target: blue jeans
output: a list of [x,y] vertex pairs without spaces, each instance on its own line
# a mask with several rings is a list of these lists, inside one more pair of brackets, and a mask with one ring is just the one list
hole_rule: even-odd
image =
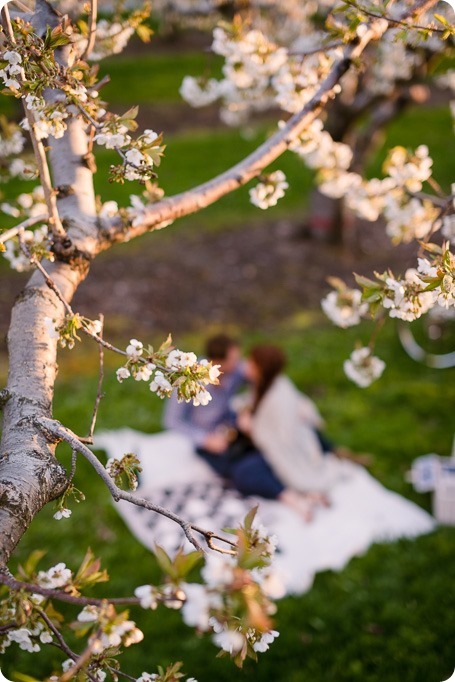
[[218,475],[226,479],[244,496],[256,495],[268,499],[275,499],[284,491],[284,486],[258,451],[254,449],[246,451],[243,455],[231,457],[229,451],[216,455],[202,448],[197,448],[197,454],[212,467]]

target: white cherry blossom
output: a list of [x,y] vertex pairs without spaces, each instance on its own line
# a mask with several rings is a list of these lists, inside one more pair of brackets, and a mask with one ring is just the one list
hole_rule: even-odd
[[361,387],[368,387],[370,384],[381,376],[385,368],[385,363],[379,358],[372,355],[371,351],[367,346],[353,351],[349,359],[344,362],[344,370],[348,378]]
[[325,313],[334,324],[342,328],[354,326],[360,323],[361,319],[368,312],[368,305],[361,300],[362,294],[360,290],[356,289],[348,289],[341,291],[332,291],[321,301],[321,305]]
[[142,342],[138,341],[139,340],[132,338],[130,342],[126,349],[126,352],[129,358],[133,360],[139,359],[143,352],[143,346]]

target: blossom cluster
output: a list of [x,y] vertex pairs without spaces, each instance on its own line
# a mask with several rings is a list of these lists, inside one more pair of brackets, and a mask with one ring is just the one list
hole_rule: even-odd
[[369,347],[362,347],[353,351],[349,359],[344,362],[344,370],[348,378],[350,379],[360,387],[364,388],[369,386],[370,384],[381,376],[385,368],[385,364],[383,360],[373,355]]
[[22,180],[34,178],[36,170],[35,165],[31,158],[24,159],[20,157],[24,149],[25,143],[25,138],[19,127],[16,123],[7,121],[5,117],[0,116],[0,181],[8,181],[11,177],[16,177]]
[[382,39],[375,52],[371,67],[368,72],[367,80],[368,86],[372,92],[378,95],[390,95],[396,87],[396,83],[400,81],[409,81],[416,69],[423,62],[423,56],[415,50],[410,50],[403,41],[398,39],[398,30],[390,30]]
[[[164,669],[160,666],[158,668],[159,673],[151,673],[143,672],[141,676],[135,680],[138,682],[175,682],[179,681],[184,682],[185,675],[180,671],[182,664],[183,663],[180,662],[173,664]],[[187,677],[185,682],[197,682],[197,680],[193,677]]]
[[[41,649],[41,644],[50,644],[53,640],[53,636],[43,623],[38,621],[32,627],[22,627],[8,631],[0,644],[0,653],[4,653],[5,649],[9,647],[13,643],[17,644],[20,649],[32,653],[38,653]],[[12,613],[10,615],[16,615]]]
[[[67,129],[67,120],[70,116],[64,101],[58,102],[55,104],[46,104],[44,98],[31,94],[27,94],[24,98],[25,107],[33,113],[33,130],[34,134],[39,141],[50,136],[56,139],[62,138]],[[26,131],[30,131],[30,126],[28,118],[24,118],[21,123],[21,127]],[[80,90],[85,90],[84,86],[80,86]]]
[[[116,20],[112,21],[106,18],[97,21],[95,46],[90,55],[90,59],[94,61],[99,61],[108,56],[121,53],[124,49],[135,31],[133,26],[127,21],[121,22]],[[82,37],[76,42],[81,52],[85,50],[88,42],[86,38]]]
[[277,204],[278,200],[284,196],[286,190],[289,186],[286,180],[286,175],[280,170],[261,176],[260,181],[255,187],[249,190],[250,200],[252,204],[262,209],[266,209]]
[[204,359],[199,361],[196,355],[192,352],[184,352],[173,347],[171,336],[155,352],[152,347],[144,348],[143,343],[135,339],[131,339],[126,349],[127,362],[117,370],[117,378],[120,383],[131,376],[137,381],[150,382],[150,390],[162,398],[170,397],[174,391],[179,401],[193,402],[194,406],[207,405],[212,398],[206,386],[218,384],[218,378],[220,374],[219,365],[214,365]]
[[[247,534],[251,548],[262,548],[261,560],[250,574],[245,570],[240,556],[212,555],[208,556],[202,572],[203,584],[182,584],[186,597],[182,610],[182,616],[186,624],[202,632],[211,632],[213,642],[221,651],[231,656],[239,666],[247,655],[255,659],[258,653],[265,652],[279,633],[272,628],[268,617],[275,612],[275,606],[269,599],[283,596],[283,588],[277,576],[267,568],[276,548],[276,538],[268,536],[267,531],[261,526],[252,525]],[[262,611],[262,616],[256,620],[251,615],[254,610],[253,604]]]
[[[334,323],[343,328],[357,324],[369,312],[374,318],[379,306],[388,313],[389,317],[411,322],[436,308],[443,309],[455,308],[455,255],[451,252],[448,241],[441,247],[435,244],[424,244],[427,258],[419,257],[417,268],[408,268],[403,278],[397,278],[390,271],[380,274],[376,273],[376,280],[360,276],[355,277],[363,289],[363,293],[356,289],[348,289],[342,282],[334,281],[335,291],[330,292],[322,302],[323,310]],[[345,374],[361,387],[367,386],[382,374],[385,366],[382,360],[373,356],[370,348],[364,347],[354,351],[349,359],[344,364]]]
[[46,214],[47,210],[44,195],[44,191],[41,185],[36,185],[31,192],[19,194],[14,201],[6,202],[2,202],[0,205],[0,209],[2,212],[15,218],[31,218]]
[[[8,240],[4,246],[3,256],[9,261],[10,267],[18,272],[26,271],[32,268],[30,257],[31,256],[40,258],[45,257],[50,260],[53,260],[53,255],[50,251],[49,233],[47,225],[43,225],[33,230],[24,230],[19,237]],[[29,255],[22,252],[19,239],[26,248]]]
[[134,140],[128,133],[136,127],[134,120],[137,110],[131,110],[122,116],[111,115],[100,125],[94,139],[101,146],[118,151],[123,161],[121,165],[111,167],[111,178],[118,182],[139,180],[144,183],[152,178],[157,177],[154,168],[159,166],[164,150],[162,143],[162,136],[148,128]]
[[[364,180],[360,175],[348,170],[352,154],[350,148],[340,143],[333,143],[339,151],[340,146],[347,148],[339,155],[332,155],[330,164],[330,155],[322,158],[323,145],[318,144],[316,153],[319,157],[316,166],[320,168],[318,176],[320,190],[329,196],[337,198],[344,197],[349,208],[366,220],[375,221],[382,215],[385,219],[387,233],[394,243],[409,242],[414,239],[422,239],[443,226],[448,230],[451,219],[448,215],[443,222],[440,218],[440,210],[430,198],[421,198],[414,195],[422,190],[423,183],[429,180],[431,176],[433,163],[427,146],[421,144],[414,152],[401,147],[396,147],[390,150],[383,166],[386,177],[379,179]],[[314,132],[320,130],[320,123],[316,120],[305,135],[318,139]],[[307,163],[308,149],[304,147],[304,155]]]
[[224,57],[223,78],[219,81],[213,78],[208,80],[185,77],[180,90],[182,97],[195,107],[204,106],[218,100],[222,100],[223,106],[220,114],[223,121],[231,125],[238,124],[243,121],[251,110],[261,111],[273,104],[273,92],[271,79],[277,69],[284,68],[287,60],[287,50],[278,46],[258,30],[243,30],[239,19],[232,27],[218,27],[214,29],[212,48],[213,52]]
[[[145,185],[146,189],[139,195],[130,195],[130,205],[125,208],[120,208],[117,202],[112,200],[105,202],[99,206],[98,216],[102,224],[109,225],[112,219],[120,216],[120,218],[125,226],[131,225],[133,227],[142,223],[146,212],[149,206],[162,199],[165,191],[156,184],[146,180]],[[166,220],[154,226],[154,230],[161,229],[171,224],[173,220]]]
[[362,292],[358,289],[351,289],[343,285],[336,290],[329,293],[321,302],[322,309],[332,322],[336,325],[342,328],[347,328],[359,324],[362,318],[365,317],[368,311],[368,304],[362,301]]
[[[55,140],[63,137],[72,118],[82,118],[95,129],[95,142],[118,152],[123,162],[111,167],[111,180],[118,182],[137,180],[143,183],[156,175],[155,168],[159,166],[164,149],[161,136],[149,129],[134,139],[127,133],[137,127],[134,120],[137,110],[131,110],[122,116],[108,113],[100,100],[96,84],[96,70],[83,61],[76,61],[63,68],[55,59],[55,49],[71,41],[83,49],[85,38],[81,38],[75,26],[64,25],[48,31],[44,40],[31,32],[19,21],[13,21],[14,41],[7,39],[16,49],[6,49],[2,56],[0,74],[6,87],[17,97],[21,97],[28,114],[21,123],[22,128],[33,133],[38,141],[52,136]],[[149,13],[144,9],[133,11],[128,20],[124,19],[120,22],[103,19],[98,23],[100,43],[107,52],[120,52],[132,33],[136,31],[147,41],[151,31],[142,23]],[[46,93],[51,90],[55,90],[51,100]],[[97,59],[104,55],[94,52]],[[18,175],[20,169],[13,169]],[[83,32],[83,22],[79,28]]]
[[430,291],[425,291],[424,286],[417,270],[411,268],[406,271],[404,278],[398,280],[390,275],[385,277],[385,288],[383,293],[382,304],[384,308],[389,310],[390,317],[404,320],[410,322],[415,320],[428,311],[433,306],[434,300],[434,293]]
[[43,320],[46,333],[50,339],[56,339],[62,348],[67,348],[70,350],[74,348],[75,342],[81,340],[78,331],[83,330],[91,336],[98,336],[101,332],[102,328],[102,324],[100,320],[93,320],[83,317],[78,313],[73,314],[67,314],[61,323],[47,316]]
[[201,573],[202,583],[188,583],[185,575],[193,565],[190,555],[177,554],[173,564],[161,548],[157,556],[161,566],[167,568],[172,581],[168,586],[171,590],[168,597],[164,588],[151,585],[143,585],[135,589],[135,593],[144,609],[156,610],[159,600],[172,608],[181,608],[183,620],[188,626],[196,628],[200,632],[212,633],[212,641],[221,651],[231,656],[239,666],[248,655],[255,659],[258,653],[265,652],[278,634],[271,626],[270,616],[276,609],[271,600],[283,596],[283,586],[279,578],[269,567],[276,548],[276,538],[270,535],[262,525],[253,523],[256,511],[254,508],[247,516],[244,524],[236,533],[238,539],[236,556],[221,554],[211,554],[206,557]]
[[12,50],[7,50],[2,53],[2,61],[5,63],[2,69],[0,69],[0,77],[3,81],[5,87],[17,91],[20,87],[20,77],[22,73],[22,58],[19,52]]
[[105,468],[108,474],[115,482],[117,486],[122,487],[124,480],[126,483],[130,489],[135,490],[138,485],[138,481],[137,472],[141,472],[140,462],[134,454],[128,453],[120,459],[114,458],[109,458],[105,466]]
[[193,106],[198,107],[205,106],[219,100],[222,104],[220,116],[224,122],[230,125],[238,125],[244,122],[250,113],[277,106],[288,112],[293,113],[301,109],[315,93],[320,83],[330,70],[337,53],[331,49],[327,53],[317,52],[303,59],[294,59],[288,49],[269,39],[265,33],[259,28],[250,29],[237,17],[231,27],[225,24],[214,29],[213,34],[212,51],[225,59],[222,80],[198,78],[186,76],[180,90],[182,97]]

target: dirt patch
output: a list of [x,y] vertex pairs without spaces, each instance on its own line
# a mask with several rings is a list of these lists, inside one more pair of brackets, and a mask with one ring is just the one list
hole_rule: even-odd
[[303,237],[301,226],[283,221],[273,224],[264,224],[212,233],[185,234],[157,233],[148,237],[140,251],[133,254],[122,253],[122,249],[107,254],[94,264],[90,278],[82,286],[76,295],[75,308],[92,317],[103,311],[108,319],[122,320],[129,325],[160,333],[202,330],[208,326],[238,326],[242,328],[272,329],[279,322],[306,308],[319,308],[321,293],[330,290],[325,278],[330,274],[340,276],[353,283],[353,270],[369,275],[375,268],[380,270],[394,264],[401,272],[406,261],[411,262],[411,249],[392,249],[374,227],[369,225],[357,235],[355,252]]

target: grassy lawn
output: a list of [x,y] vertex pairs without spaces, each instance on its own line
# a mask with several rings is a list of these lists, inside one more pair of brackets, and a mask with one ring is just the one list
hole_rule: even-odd
[[[216,650],[206,638],[197,638],[175,612],[162,610],[153,615],[134,609],[131,614],[146,635],[147,645],[133,647],[122,656],[122,667],[134,676],[175,660],[185,660],[185,670],[202,682],[270,682],[440,682],[450,677],[454,667],[455,599],[455,529],[441,528],[427,537],[372,547],[365,556],[354,559],[343,572],[319,574],[310,593],[280,601],[276,622],[281,635],[257,666],[249,663],[240,672],[228,661],[215,659]],[[378,353],[389,365],[381,381],[363,392],[347,381],[342,370],[343,363],[359,334],[358,330],[338,331],[317,313],[306,313],[277,324],[266,340],[285,346],[290,358],[290,374],[299,386],[316,400],[328,423],[328,434],[337,442],[375,455],[372,471],[383,484],[430,510],[430,497],[416,494],[403,477],[414,457],[429,452],[449,454],[454,430],[455,370],[437,371],[417,365],[403,353],[391,324],[380,337]],[[75,484],[86,493],[87,501],[75,507],[71,519],[54,522],[50,506],[40,513],[18,548],[15,562],[22,562],[37,546],[47,551],[41,567],[45,569],[61,560],[76,569],[87,547],[92,547],[112,576],[111,595],[130,595],[134,587],[159,577],[153,557],[130,535],[89,465],[79,462]],[[189,131],[166,136],[167,149],[158,180],[168,195],[185,190],[225,170],[253,150],[269,130],[263,125],[246,136],[232,130]],[[173,58],[168,55],[123,57],[105,63],[102,70],[112,74],[112,84],[103,89],[103,97],[117,105],[176,103],[178,88],[185,73],[199,74],[213,58],[203,54],[185,54]],[[248,188],[242,188],[201,213],[181,220],[172,230],[241,227],[256,219],[302,218],[313,176],[296,157],[287,152],[273,167],[282,169],[293,182],[285,198],[265,214],[248,202]],[[378,174],[387,149],[397,144],[414,147],[425,142],[435,160],[435,176],[445,189],[453,179],[453,154],[447,153],[452,127],[448,108],[413,109],[389,126],[384,144],[371,163],[370,175]],[[54,415],[82,436],[88,429],[97,383],[97,351],[87,344],[62,355]],[[107,356],[105,394],[98,420],[98,429],[114,429],[126,425],[145,432],[159,431],[162,403],[143,384],[117,384],[114,374],[117,361]],[[51,647],[37,657],[11,646],[0,662],[4,676],[19,682],[19,673],[31,673],[40,680],[63,660]],[[129,205],[129,195],[138,191],[137,183],[111,186],[107,180],[108,166],[118,161],[113,153],[98,151],[96,189],[103,200],[116,199],[121,206]],[[201,350],[202,333],[175,340],[179,346]],[[240,330],[245,336],[245,346],[264,338],[262,331]],[[2,186],[2,192],[28,191],[28,183]],[[5,359],[0,356],[0,388],[5,382]],[[12,111],[14,102],[6,97],[2,111]],[[62,449],[62,462],[69,463],[69,453]],[[14,222],[6,217],[1,226],[6,228]],[[9,266],[0,258],[0,273]],[[141,241],[124,248],[143,248]],[[143,84],[143,71],[147,70],[147,88]],[[368,331],[359,332],[365,342]]]
[[[257,147],[273,129],[272,125],[251,130],[247,137],[236,130],[208,130],[188,131],[166,137],[166,154],[159,169],[159,183],[168,195],[186,190],[222,172],[238,162]],[[274,207],[264,212],[249,203],[248,187],[241,188],[198,214],[181,219],[172,229],[201,227],[215,229],[231,226],[244,226],[246,221],[303,218],[313,174],[294,153],[286,152],[270,167],[282,169],[290,181],[290,186],[284,198]],[[432,109],[411,110],[388,128],[385,141],[373,159],[369,171],[370,175],[380,174],[380,167],[388,149],[398,144],[413,147],[423,143],[427,144],[434,159],[435,177],[444,188],[448,188],[453,179],[452,156],[447,153],[447,139],[450,139],[452,125],[449,111],[445,106]],[[103,200],[115,199],[121,207],[129,205],[129,196],[140,191],[139,183],[109,184],[108,171],[110,165],[118,162],[115,153],[98,148],[96,152],[98,171],[95,177],[96,190]],[[5,197],[16,195],[18,191],[29,192],[30,183],[16,181],[2,187]],[[6,215],[2,221],[2,226],[7,227],[15,224],[15,220]]]
[[[186,671],[202,682],[239,680],[265,682],[273,678],[284,682],[360,681],[365,682],[438,682],[450,676],[455,662],[453,658],[455,553],[455,529],[442,528],[429,536],[415,540],[374,546],[365,556],[354,559],[342,573],[327,572],[317,576],[313,589],[305,595],[280,601],[276,624],[282,635],[256,666],[248,663],[242,672],[227,661],[215,659],[215,649],[206,638],[197,638],[180,620],[178,613],[163,610],[151,615],[136,609],[132,614],[146,634],[148,645],[129,648],[122,657],[125,669],[137,676],[144,670],[154,671],[156,664],[184,659]],[[378,352],[389,364],[382,380],[363,392],[348,382],[341,366],[359,332],[336,330],[317,314],[307,314],[280,326],[266,339],[282,344],[290,355],[290,374],[301,388],[315,398],[328,422],[328,432],[333,439],[357,449],[374,453],[373,472],[382,483],[429,509],[429,497],[415,494],[403,476],[414,456],[428,452],[449,453],[453,434],[454,370],[436,371],[417,365],[402,352],[391,324],[379,342]],[[75,568],[88,545],[95,549],[112,576],[111,594],[130,594],[133,588],[158,577],[153,558],[127,531],[102,486],[87,465],[79,463],[76,484],[87,494],[87,501],[75,507],[70,520],[54,522],[51,508],[43,510],[23,539],[15,561],[22,561],[36,546],[47,550],[43,568],[62,560]],[[84,345],[61,358],[61,374],[55,402],[55,415],[78,433],[86,433],[96,388],[96,351]],[[114,378],[115,360],[107,356],[106,396],[100,411],[98,429],[111,429],[126,425],[149,433],[159,429],[162,403],[149,393],[146,385],[118,384]],[[12,648],[3,656],[2,671],[10,680],[18,680],[17,671],[31,671],[39,678],[62,659],[52,650],[39,657]],[[200,336],[177,339],[180,346],[200,348]],[[262,338],[261,332],[245,334],[245,347]]]
[[146,103],[150,104],[159,103],[182,103],[179,91],[183,78],[187,75],[197,76],[204,75],[217,78],[221,76],[222,59],[218,56],[207,52],[182,52],[159,54],[153,54],[153,44],[151,52],[147,54],[124,55],[120,58],[116,57],[101,61],[100,76],[107,74],[111,77],[110,83],[103,89],[102,96],[106,101],[126,105]]

